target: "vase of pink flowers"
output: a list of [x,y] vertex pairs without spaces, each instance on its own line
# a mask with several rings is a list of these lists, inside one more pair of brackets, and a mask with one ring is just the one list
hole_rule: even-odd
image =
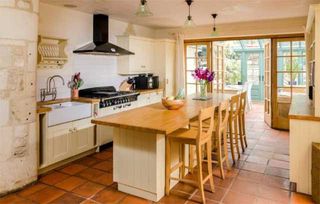
[[207,95],[207,90],[208,84],[214,80],[215,74],[215,73],[207,69],[199,68],[197,68],[192,75],[197,81],[200,87],[200,93],[199,98],[204,100],[208,98]]
[[79,96],[79,89],[83,84],[84,83],[80,76],[80,71],[79,73],[75,73],[71,78],[71,81],[68,82],[68,86],[71,90],[71,97],[74,98],[78,98]]

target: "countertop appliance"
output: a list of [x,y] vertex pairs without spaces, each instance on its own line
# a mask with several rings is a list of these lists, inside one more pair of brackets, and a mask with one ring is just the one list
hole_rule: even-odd
[[157,76],[153,76],[153,74],[141,74],[138,76],[134,77],[135,84],[134,87],[136,89],[154,89],[159,88],[159,77]]
[[93,18],[93,42],[90,43],[84,46],[73,51],[73,53],[81,54],[102,55],[113,55],[117,56],[124,55],[133,55],[134,53],[110,43],[109,42],[109,18],[107,15],[99,14],[95,14]]
[[99,107],[100,109],[110,107],[114,108],[113,109],[113,110],[129,108],[132,106],[132,103],[136,102],[138,98],[139,93],[138,92],[126,91],[116,91],[115,87],[111,86],[107,86],[105,87],[97,87],[79,90],[79,96],[82,97],[91,98],[95,98],[100,99]]

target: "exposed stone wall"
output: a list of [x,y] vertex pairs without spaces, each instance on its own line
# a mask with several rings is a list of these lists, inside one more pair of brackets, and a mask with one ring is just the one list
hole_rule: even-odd
[[37,179],[37,145],[36,122],[36,54],[38,23],[38,10],[39,4],[38,0],[0,0],[0,25],[1,29],[0,34],[0,195],[21,187]]

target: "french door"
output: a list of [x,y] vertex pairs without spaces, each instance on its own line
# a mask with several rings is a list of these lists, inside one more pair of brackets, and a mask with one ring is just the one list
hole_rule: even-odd
[[[198,42],[196,43],[186,43],[185,46],[185,54],[186,56],[185,61],[186,69],[185,67],[186,91],[187,95],[194,94],[196,94],[200,92],[200,88],[198,82],[194,79],[192,75],[195,69],[198,68],[208,69],[211,70],[211,43],[209,42]],[[211,89],[211,87],[209,84],[209,89]]]
[[264,47],[264,65],[265,63],[264,70],[264,120],[270,127],[272,126],[271,121],[271,78],[271,43],[269,42],[267,42]]
[[306,53],[305,42],[303,38],[284,38],[280,39],[274,39],[273,44],[273,68],[272,74],[274,77],[272,81],[272,102],[273,112],[272,116],[273,124],[273,128],[282,129],[289,129],[289,121],[288,117],[292,96],[299,94],[306,94]]

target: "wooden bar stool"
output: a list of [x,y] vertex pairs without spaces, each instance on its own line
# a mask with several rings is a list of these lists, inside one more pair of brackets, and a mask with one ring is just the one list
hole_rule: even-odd
[[[211,164],[211,151],[212,142],[211,140],[213,128],[214,107],[210,107],[201,110],[199,114],[198,121],[199,121],[198,128],[180,129],[166,136],[166,183],[165,187],[166,195],[170,195],[170,180],[172,179],[176,180],[193,185],[199,188],[201,195],[203,204],[206,202],[205,197],[204,190],[204,186],[205,182],[209,180],[210,182],[211,191],[214,192],[213,174],[212,169],[212,165],[207,165],[208,175],[204,178],[202,170],[202,164],[203,160],[202,151],[202,147],[205,146],[206,152],[206,156],[209,164]],[[182,145],[188,144],[196,146],[197,164],[198,169],[197,174],[198,179],[195,181],[183,179],[184,175],[182,169],[186,168],[184,161],[184,158],[179,159],[179,163],[172,167],[171,166],[171,145],[174,141]],[[171,176],[172,172],[176,171],[178,168],[180,174],[179,178],[172,178]],[[203,129],[203,121],[210,119],[209,128]],[[183,156],[181,153],[179,157]]]
[[228,158],[227,139],[227,134],[229,115],[229,101],[225,101],[225,102],[220,103],[218,109],[218,118],[217,123],[214,134],[214,140],[213,138],[214,143],[213,148],[213,154],[217,154],[217,161],[213,161],[213,163],[217,163],[219,165],[221,177],[223,179],[225,179],[225,176],[223,167],[223,163],[225,162],[228,170],[230,170],[230,166]]
[[[222,179],[225,179],[225,176],[223,166],[224,162],[225,162],[228,170],[230,170],[230,166],[228,158],[227,139],[227,134],[229,115],[229,101],[226,101],[219,104],[217,113],[215,111],[214,122],[215,126],[214,127],[212,138],[212,154],[216,156],[216,159],[212,158],[212,163],[216,164],[219,166],[220,170],[220,174]],[[193,154],[194,150],[190,147],[190,167],[193,167],[193,161],[194,157]],[[190,123],[191,128],[192,127],[198,127],[198,121],[194,121]],[[203,128],[208,128],[208,121],[204,121]]]
[[248,146],[247,143],[246,131],[245,124],[245,114],[246,110],[247,96],[247,92],[245,91],[240,94],[240,104],[239,121],[239,132],[241,147],[243,152],[244,152],[246,147]]
[[229,132],[228,137],[229,135],[229,140],[232,158],[234,163],[236,162],[235,156],[234,149],[236,149],[238,157],[239,160],[240,158],[239,141],[238,128],[238,124],[240,108],[240,103],[239,105],[240,99],[240,94],[238,94],[236,95],[231,97],[230,101],[229,116]]

